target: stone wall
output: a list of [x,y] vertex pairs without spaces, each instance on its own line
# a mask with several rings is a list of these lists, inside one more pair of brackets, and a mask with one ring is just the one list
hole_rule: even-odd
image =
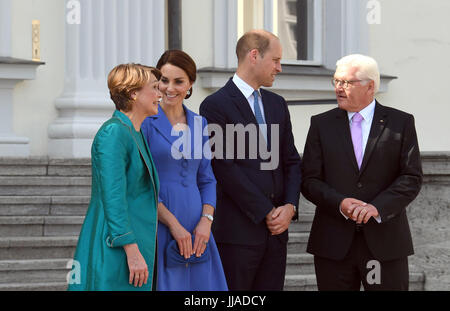
[[422,155],[422,162],[424,177],[424,182],[421,190],[418,196],[407,209],[412,233],[415,251],[415,255],[410,257],[410,262],[415,268],[424,272],[426,277],[425,284],[425,290],[450,290],[450,186],[450,152],[438,153],[424,152]]

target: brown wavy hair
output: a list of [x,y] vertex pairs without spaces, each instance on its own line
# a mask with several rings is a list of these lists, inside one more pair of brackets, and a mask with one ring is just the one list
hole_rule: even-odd
[[[179,50],[166,50],[162,55],[157,63],[156,68],[160,70],[166,64],[170,64],[180,68],[186,73],[191,83],[194,83],[196,79],[196,65],[194,61],[188,54],[183,51]],[[191,97],[193,90],[191,86],[190,93],[186,94],[186,99]]]

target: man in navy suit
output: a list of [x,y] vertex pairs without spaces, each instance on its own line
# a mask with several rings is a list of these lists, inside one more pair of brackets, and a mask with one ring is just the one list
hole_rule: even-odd
[[[216,145],[212,147],[215,156],[212,161],[213,170],[217,181],[217,202],[216,215],[213,224],[213,233],[217,242],[228,284],[230,290],[283,290],[285,276],[288,233],[288,227],[292,219],[298,217],[297,206],[299,200],[301,179],[300,157],[295,147],[288,107],[285,101],[281,96],[260,87],[271,87],[276,75],[281,72],[282,49],[279,39],[271,33],[263,30],[252,30],[243,35],[237,43],[236,52],[238,59],[238,67],[236,73],[225,86],[205,99],[200,106],[200,114],[206,118],[209,124],[222,129],[223,145],[224,150],[217,150]],[[238,138],[239,133],[229,131],[229,125],[239,130],[238,124],[247,131]],[[253,135],[252,128],[256,128],[258,135]],[[237,154],[245,146],[245,153]],[[252,156],[255,150],[259,151],[256,156]]]

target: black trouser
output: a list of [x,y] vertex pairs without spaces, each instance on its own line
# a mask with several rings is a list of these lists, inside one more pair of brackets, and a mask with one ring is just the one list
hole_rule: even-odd
[[356,232],[349,252],[343,260],[337,261],[316,256],[314,258],[316,276],[319,290],[324,291],[351,290],[356,291],[360,290],[361,281],[365,290],[403,290],[407,291],[409,286],[409,276],[408,261],[407,257],[395,260],[382,262],[376,261],[368,248],[362,231]]
[[240,245],[217,243],[229,290],[234,291],[246,290],[269,291],[279,291],[283,290],[285,276],[286,266],[287,244],[275,236],[269,236],[265,244],[254,246]]

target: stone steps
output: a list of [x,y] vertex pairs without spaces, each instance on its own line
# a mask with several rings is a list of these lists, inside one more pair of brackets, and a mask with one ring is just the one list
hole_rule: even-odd
[[23,236],[31,237],[34,236],[75,236],[79,234],[81,229],[81,226],[84,220],[84,216],[0,216],[0,236],[18,237]]
[[302,253],[306,253],[307,244],[309,236],[309,233],[305,232],[289,232],[288,250],[288,254]]
[[0,291],[63,291],[67,290],[67,282],[53,282],[31,283],[23,283],[19,282],[21,283],[16,283],[0,284]]
[[61,283],[66,282],[66,277],[71,268],[71,266],[67,269],[68,262],[72,259],[42,259],[20,260],[0,260],[0,286],[6,284],[18,284],[26,279],[26,283]]
[[73,258],[75,250],[77,244],[78,236],[67,236],[45,237],[33,237],[24,236],[20,237],[0,237],[0,260],[14,260],[39,259]]
[[299,213],[299,218],[297,221],[293,221],[290,225],[289,227],[289,231],[290,233],[295,232],[304,232],[308,233],[310,232],[313,219],[314,215],[313,213]]
[[[7,290],[56,290],[61,291],[67,288],[66,276],[70,270],[66,265],[73,257],[79,234],[90,199],[91,181],[90,159],[48,159],[44,157],[32,157],[30,158],[0,158],[0,291]],[[299,220],[292,223],[289,228],[289,236],[285,290],[317,290],[314,268],[313,256],[305,253],[314,213],[314,206],[303,198],[299,204]],[[424,278],[422,273],[411,273],[411,289],[423,288]]]
[[305,253],[288,253],[287,258],[286,271],[286,275],[294,275],[299,274],[304,275],[315,274],[314,267],[314,259],[313,255]]
[[[284,290],[287,291],[317,291],[317,284],[315,274],[302,274],[290,275],[286,274]],[[421,272],[410,272],[409,281],[409,291],[424,291],[425,274]],[[360,288],[363,290],[363,287]]]
[[0,216],[29,216],[52,215],[56,216],[60,215],[77,216],[84,216],[87,210],[90,198],[88,195],[82,196],[37,196],[18,195],[14,196],[0,196]]
[[91,189],[91,177],[67,176],[0,176],[0,196],[89,196]]
[[24,158],[0,157],[0,176],[91,176],[91,159],[49,159],[46,157],[30,157]]

